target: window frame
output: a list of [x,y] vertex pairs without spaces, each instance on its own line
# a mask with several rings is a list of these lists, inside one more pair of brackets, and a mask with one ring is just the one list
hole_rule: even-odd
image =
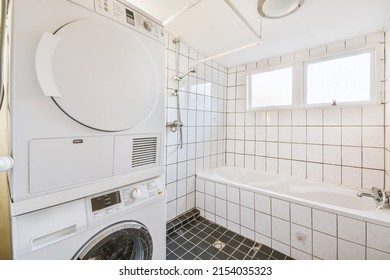
[[[345,49],[338,51],[306,58],[292,63],[283,63],[276,65],[253,70],[247,72],[247,92],[246,96],[247,100],[246,105],[248,111],[254,111],[288,109],[319,108],[336,108],[359,106],[381,105],[383,98],[383,93],[381,92],[380,79],[381,70],[380,53],[380,43],[369,44],[351,49]],[[313,63],[335,59],[366,53],[367,52],[371,52],[371,67],[370,71],[371,75],[370,96],[370,100],[366,101],[340,102],[335,105],[329,103],[307,104],[307,87],[306,83],[307,79],[307,66]],[[290,67],[292,67],[292,105],[280,106],[271,106],[253,107],[251,103],[252,99],[251,76],[261,73],[269,72]]]
[[[295,73],[296,69],[294,62],[289,64],[284,64],[268,67],[262,69],[258,69],[248,72],[247,73],[247,110],[253,110],[276,109],[283,109],[290,108],[296,105],[296,100],[294,92],[295,84],[296,82],[294,78]],[[269,106],[253,107],[252,104],[252,76],[255,75],[263,73],[271,72],[284,69],[288,69],[286,68],[291,68],[292,70],[292,75],[291,79],[292,83],[291,88],[292,89],[291,94],[291,105],[283,105]]]
[[[302,61],[303,73],[303,82],[302,80],[303,89],[302,87],[303,103],[304,107],[334,107],[364,105],[371,105],[380,103],[380,93],[378,90],[378,73],[377,68],[379,64],[377,60],[377,46],[366,46],[361,48],[334,53],[319,57]],[[307,75],[308,65],[322,62],[345,58],[357,55],[363,54],[366,53],[371,53],[370,66],[370,97],[368,101],[353,101],[339,102],[338,103],[336,99],[336,106],[331,103],[324,103],[308,104],[307,101],[308,94],[307,89],[307,82],[308,78]]]

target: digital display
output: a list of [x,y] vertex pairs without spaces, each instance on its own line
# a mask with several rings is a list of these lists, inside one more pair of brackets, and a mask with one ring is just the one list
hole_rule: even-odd
[[118,191],[111,193],[107,194],[94,198],[91,199],[92,209],[93,212],[96,211],[112,206],[121,202],[120,194],[119,191]]
[[126,18],[128,23],[134,26],[135,26],[135,23],[134,12],[133,12],[130,10],[126,9]]

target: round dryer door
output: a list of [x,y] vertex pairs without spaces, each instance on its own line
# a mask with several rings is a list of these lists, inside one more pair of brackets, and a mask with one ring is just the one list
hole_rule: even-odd
[[[45,33],[38,45],[36,60],[38,80],[45,95],[51,96],[60,109],[77,122],[91,128],[103,131],[122,131],[134,127],[145,119],[155,106],[159,88],[159,79],[156,66],[144,40],[152,40],[126,27],[114,23],[93,19],[86,19],[72,22],[63,26],[53,34]],[[50,39],[42,40],[46,36]],[[49,42],[51,39],[55,44]]]
[[85,260],[151,260],[152,258],[153,245],[151,236],[145,226],[139,223],[131,221],[125,221],[113,225],[106,228],[91,238],[79,251],[72,259]]

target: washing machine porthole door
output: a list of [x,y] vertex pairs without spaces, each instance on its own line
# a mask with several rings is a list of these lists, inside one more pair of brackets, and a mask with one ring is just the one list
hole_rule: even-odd
[[152,259],[153,244],[151,236],[146,227],[140,223],[132,221],[125,221],[110,226],[104,229],[91,238],[78,252],[72,259],[85,260],[148,260]]

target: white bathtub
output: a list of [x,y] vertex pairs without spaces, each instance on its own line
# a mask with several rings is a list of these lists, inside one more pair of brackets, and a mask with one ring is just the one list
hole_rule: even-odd
[[357,189],[342,187],[335,185],[316,182],[277,175],[258,172],[241,168],[224,166],[197,174],[198,177],[245,189],[260,193],[310,206],[315,206],[324,210],[350,215],[357,217],[364,217],[367,219],[390,227],[390,209],[376,209],[376,204],[373,198],[365,197],[360,198],[355,194],[362,189]]
[[369,197],[359,197],[355,194],[362,189],[355,189],[259,172],[233,167],[220,167],[215,169],[202,172],[197,174],[196,196],[196,206],[203,211],[204,215],[220,224],[274,248],[297,259],[390,259],[390,209],[377,209],[374,199]]

